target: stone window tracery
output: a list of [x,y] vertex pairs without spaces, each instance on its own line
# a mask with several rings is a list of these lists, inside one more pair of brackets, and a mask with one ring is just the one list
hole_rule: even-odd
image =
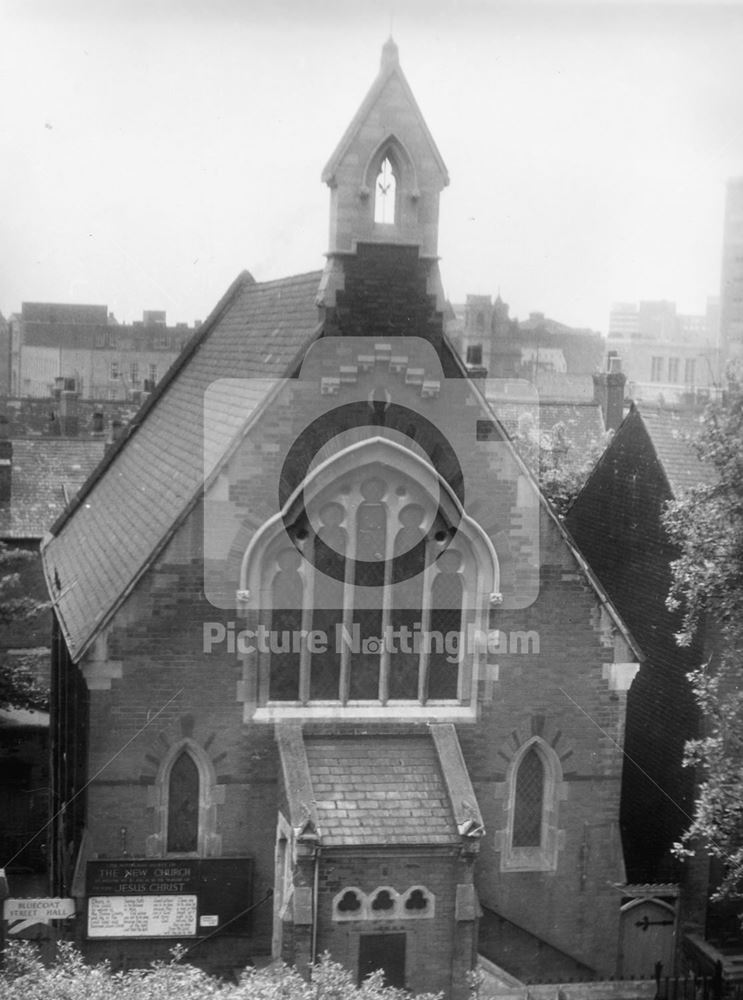
[[[243,557],[240,588],[254,610],[251,625],[262,631],[264,642],[246,653],[246,678],[255,670],[255,713],[264,707],[269,713],[322,714],[322,709],[370,714],[376,707],[397,706],[402,710],[473,709],[479,660],[486,648],[476,637],[487,634],[490,600],[498,585],[497,557],[491,543],[480,527],[453,504],[434,469],[396,449],[395,464],[379,459],[364,461],[364,446],[352,446],[327,461],[328,466],[338,461],[318,483],[301,484],[302,507],[290,507],[255,536]],[[372,445],[373,455],[383,455],[387,443]]]
[[352,921],[384,921],[430,919],[435,915],[435,896],[423,885],[410,886],[405,892],[400,893],[390,886],[379,886],[368,894],[354,886],[345,887],[334,897],[332,907],[332,919],[337,922]]

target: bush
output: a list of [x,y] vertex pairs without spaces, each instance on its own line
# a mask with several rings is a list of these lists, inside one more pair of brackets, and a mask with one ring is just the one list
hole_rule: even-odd
[[[174,949],[172,962],[155,963],[149,968],[113,973],[107,963],[91,966],[86,964],[74,946],[64,943],[59,944],[56,962],[50,968],[43,965],[35,948],[29,942],[13,942],[5,949],[5,964],[0,974],[0,996],[5,1000],[410,1000],[406,991],[383,987],[382,972],[376,972],[357,988],[350,973],[324,954],[314,969],[311,983],[306,981],[295,970],[282,966],[274,966],[258,971],[247,968],[237,985],[223,982],[182,961],[183,949]],[[423,994],[418,1000],[442,1000],[440,995]]]

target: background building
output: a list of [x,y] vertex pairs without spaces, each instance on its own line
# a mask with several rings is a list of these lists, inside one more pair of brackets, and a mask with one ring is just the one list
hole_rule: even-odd
[[721,353],[718,341],[717,299],[709,299],[706,314],[692,315],[678,314],[675,303],[663,300],[634,303],[615,303],[610,310],[608,345],[619,356],[628,379],[627,390],[629,396],[640,401],[664,402],[674,404],[706,401],[720,386]]
[[721,339],[726,353],[731,356],[740,357],[743,352],[743,177],[729,180],[727,188],[724,222],[721,289],[720,314]]
[[144,311],[142,321],[131,324],[118,324],[105,305],[33,303],[24,302],[20,313],[10,317],[10,374],[9,395],[17,397],[44,397],[50,395],[57,379],[65,378],[65,388],[75,390],[81,398],[116,400],[137,399],[136,394],[151,388],[160,380],[182,349],[195,328],[183,323],[167,326],[165,311]]
[[447,324],[447,332],[457,346],[472,376],[486,374],[491,377],[515,377],[537,382],[537,376],[543,373],[590,376],[602,363],[605,346],[601,334],[587,329],[573,328],[547,317],[542,312],[531,312],[528,319],[520,321],[509,316],[509,307],[498,294],[493,301],[489,295],[469,294],[464,305],[452,305],[453,316]]
[[[18,573],[18,580],[8,593],[8,597],[25,596],[41,603],[36,611],[25,617],[9,617],[0,613],[0,664],[28,673],[44,690],[49,688],[50,675],[52,618],[39,555],[41,540],[74,497],[105,451],[103,433],[77,435],[77,426],[65,426],[66,436],[11,439],[5,435],[12,425],[4,415],[0,420],[0,540],[9,551],[9,562],[3,566],[3,573]],[[46,712],[21,709],[0,710],[0,847],[12,892],[16,895],[44,896],[47,891],[47,851],[50,835],[47,825],[49,794],[49,717]],[[36,937],[43,932],[37,927],[30,936]]]

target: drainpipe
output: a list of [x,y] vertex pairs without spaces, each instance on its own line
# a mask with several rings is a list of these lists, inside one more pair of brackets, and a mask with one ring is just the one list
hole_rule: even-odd
[[313,890],[312,909],[312,929],[311,952],[311,967],[314,971],[317,955],[317,929],[319,905],[318,895],[319,891],[319,876],[320,848],[316,847],[313,854],[314,860]]

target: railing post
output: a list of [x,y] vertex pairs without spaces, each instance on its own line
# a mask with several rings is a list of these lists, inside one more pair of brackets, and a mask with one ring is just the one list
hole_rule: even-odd
[[654,976],[656,983],[656,1000],[660,1000],[661,996],[661,981],[663,966],[663,962],[657,961],[654,966]]
[[714,1000],[720,1000],[723,992],[723,967],[722,963],[719,959],[715,964],[712,986],[712,991]]

